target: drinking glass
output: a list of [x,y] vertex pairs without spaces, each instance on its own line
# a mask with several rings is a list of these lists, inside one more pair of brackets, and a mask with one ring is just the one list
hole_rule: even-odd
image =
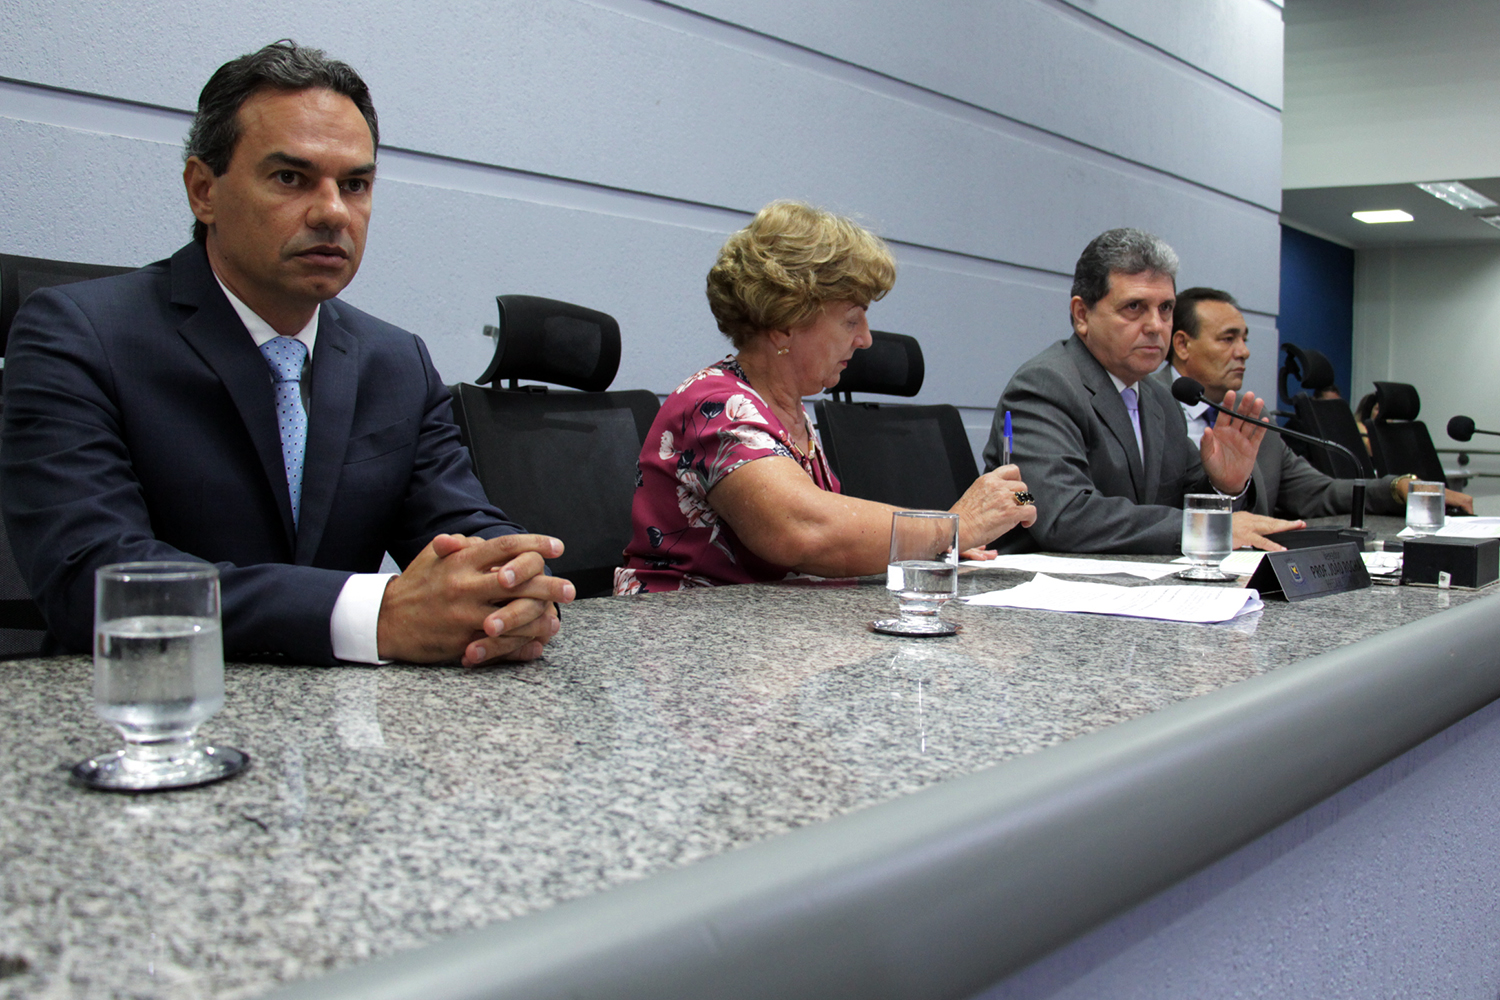
[[200,785],[234,775],[246,766],[249,757],[236,749],[211,746],[195,738],[197,727],[223,707],[224,679],[218,571],[213,565],[195,562],[138,562],[108,565],[96,571],[93,693],[96,713],[122,733],[125,749],[86,760],[73,768],[74,779],[89,787],[121,791],[144,791]]
[[1201,581],[1220,582],[1235,579],[1220,569],[1220,563],[1232,553],[1232,498],[1215,494],[1189,494],[1184,497],[1181,549],[1183,554],[1191,559],[1192,565],[1177,574],[1178,578]]
[[948,512],[926,511],[901,511],[893,514],[887,581],[887,589],[897,597],[899,618],[875,620],[871,625],[876,631],[902,635],[934,636],[955,634],[958,627],[941,619],[939,613],[944,603],[957,596],[958,546],[958,515]]
[[1418,480],[1411,480],[1409,484],[1406,502],[1406,525],[1414,534],[1426,536],[1437,532],[1445,525],[1445,488],[1443,483]]

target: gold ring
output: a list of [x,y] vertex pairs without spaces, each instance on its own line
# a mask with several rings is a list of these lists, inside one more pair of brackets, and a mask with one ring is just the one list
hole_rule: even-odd
[[1017,506],[1034,505],[1034,496],[1028,491],[1018,491],[1013,494],[1013,498]]

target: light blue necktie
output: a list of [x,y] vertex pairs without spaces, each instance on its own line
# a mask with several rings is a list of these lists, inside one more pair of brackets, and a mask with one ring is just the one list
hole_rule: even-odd
[[261,351],[272,368],[277,416],[294,526],[298,524],[308,425],[308,418],[302,402],[300,383],[306,357],[308,353],[306,345],[296,338],[278,335],[262,344]]
[[1139,411],[1137,390],[1132,386],[1122,390],[1120,394],[1128,412],[1141,458],[1144,462],[1144,453]]

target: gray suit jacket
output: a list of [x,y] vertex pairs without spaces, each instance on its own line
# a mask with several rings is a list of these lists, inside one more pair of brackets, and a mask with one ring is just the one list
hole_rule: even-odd
[[[1254,513],[1291,519],[1316,517],[1350,513],[1355,480],[1330,478],[1286,446],[1281,435],[1269,432],[1261,443],[1253,474],[1255,499],[1251,509]],[[1391,477],[1366,481],[1366,511],[1378,514],[1399,514],[1405,511],[1391,495]],[[1150,377],[1169,389],[1177,374],[1169,363]]]
[[987,471],[1000,465],[1004,412],[1012,412],[1014,460],[1035,497],[1039,517],[1031,529],[1014,529],[998,543],[1004,551],[1048,550],[1055,551],[1176,554],[1180,549],[1182,496],[1191,492],[1213,492],[1196,449],[1187,437],[1181,408],[1160,381],[1144,378],[1138,385],[1144,463],[1138,450],[1129,416],[1108,374],[1075,335],[1051,346],[1021,366],[1002,393],[984,455]]

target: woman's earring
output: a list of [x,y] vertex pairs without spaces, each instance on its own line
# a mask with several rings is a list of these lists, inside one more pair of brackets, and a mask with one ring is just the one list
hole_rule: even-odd
[[778,356],[783,356],[789,353],[789,347],[782,347],[777,352]]

